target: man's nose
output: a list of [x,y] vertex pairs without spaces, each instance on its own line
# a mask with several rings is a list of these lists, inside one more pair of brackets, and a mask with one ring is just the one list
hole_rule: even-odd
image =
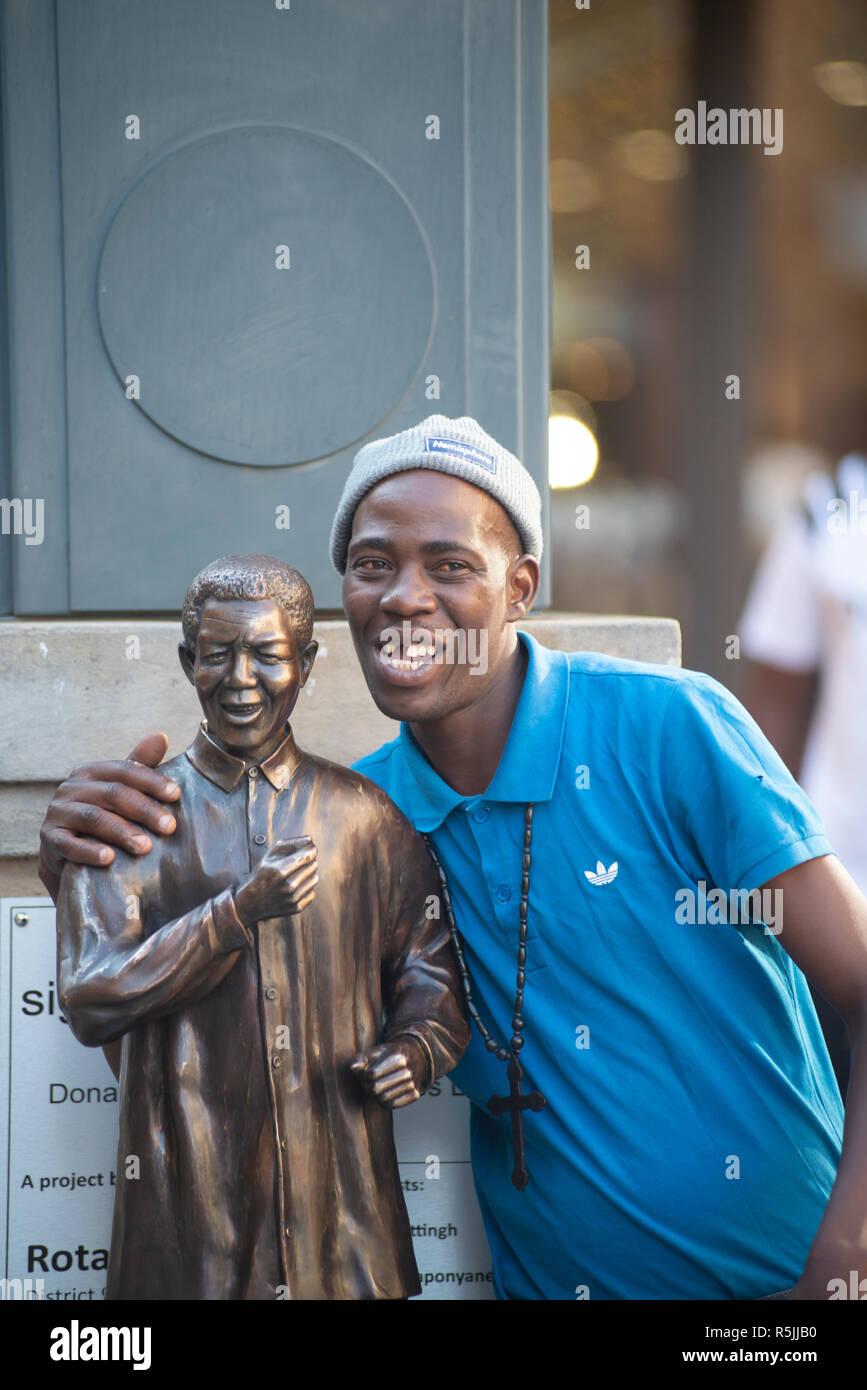
[[239,650],[234,653],[226,683],[234,687],[248,688],[256,685],[257,681],[252,654],[243,650]]
[[406,565],[394,570],[390,583],[386,585],[380,600],[381,607],[388,612],[407,618],[424,613],[436,612],[437,603],[424,568],[420,565]]

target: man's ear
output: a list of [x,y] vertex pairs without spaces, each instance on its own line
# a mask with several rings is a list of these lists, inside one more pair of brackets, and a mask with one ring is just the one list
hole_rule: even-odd
[[509,605],[506,615],[506,621],[513,622],[520,620],[530,611],[537,595],[540,582],[540,565],[534,557],[524,554],[515,562],[508,580],[508,589]]
[[190,683],[195,685],[195,677],[194,673],[195,665],[195,655],[184,643],[180,643],[178,647],[178,654],[181,666]]
[[301,681],[302,687],[306,682],[312,669],[319,646],[318,641],[312,640],[304,650],[301,657],[302,676]]

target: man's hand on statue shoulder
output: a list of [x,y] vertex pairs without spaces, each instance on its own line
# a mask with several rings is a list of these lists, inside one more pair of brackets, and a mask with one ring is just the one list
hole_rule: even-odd
[[298,914],[315,900],[315,886],[318,882],[318,850],[308,835],[273,844],[248,879],[233,894],[236,910],[242,922],[247,926],[266,919]]
[[147,854],[152,848],[151,834],[171,834],[177,824],[166,804],[178,799],[181,788],[155,770],[165,758],[169,740],[159,732],[143,738],[126,760],[86,764],[76,767],[54,794],[41,830],[38,874],[53,900],[57,900],[64,861],[91,866],[107,866],[114,860],[114,846],[134,855]]
[[351,1069],[368,1092],[387,1108],[400,1108],[417,1100],[432,1081],[429,1058],[425,1048],[419,1040],[409,1035],[403,1035],[387,1043],[381,1044],[363,1053],[352,1062]]

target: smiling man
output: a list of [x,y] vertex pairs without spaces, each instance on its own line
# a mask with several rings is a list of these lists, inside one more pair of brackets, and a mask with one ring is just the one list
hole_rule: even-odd
[[184,603],[180,663],[197,691],[205,719],[191,747],[161,770],[181,791],[176,828],[144,858],[120,852],[108,870],[66,865],[57,912],[60,997],[75,1035],[90,1046],[122,1038],[118,1174],[106,1296],[113,1299],[381,1299],[406,1297],[421,1291],[393,1143],[390,1110],[412,1102],[460,1057],[468,1038],[448,935],[424,910],[437,885],[423,842],[387,797],[362,776],[298,750],[287,721],[315,658],[312,593],[300,573],[266,556],[230,556],[208,566],[192,581]]
[[[344,605],[364,677],[380,710],[402,722],[399,738],[357,763],[427,837],[440,868],[443,915],[453,908],[478,1030],[454,1077],[471,1098],[473,1170],[492,1253],[496,1292],[503,1298],[725,1299],[766,1297],[791,1288],[795,1298],[828,1298],[832,1281],[867,1272],[867,904],[833,854],[816,813],[752,721],[725,689],[701,673],[547,649],[516,627],[536,597],[542,543],[539,496],[526,469],[472,420],[434,416],[411,430],[363,447],[348,478],[332,531],[331,558],[344,577]],[[43,839],[43,880],[51,889],[63,857],[99,864],[145,831],[163,835],[160,818],[178,791],[146,766],[100,764],[79,769],[52,802]],[[759,920],[682,919],[683,891],[700,896],[700,885],[783,894],[772,932]],[[854,1055],[844,1139],[842,1103],[801,966],[847,1020]],[[471,633],[486,633],[486,662],[469,662]],[[156,737],[137,748],[138,762],[155,762],[162,746]]]

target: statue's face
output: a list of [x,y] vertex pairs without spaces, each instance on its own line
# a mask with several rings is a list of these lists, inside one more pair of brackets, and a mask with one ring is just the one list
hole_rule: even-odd
[[210,735],[228,751],[248,761],[260,761],[274,751],[285,735],[285,726],[312,665],[317,643],[300,652],[292,622],[286,610],[274,600],[228,600],[209,598],[202,607],[195,659],[181,659],[197,690]]
[[[408,470],[383,480],[364,495],[355,512],[343,588],[343,604],[366,683],[379,709],[391,717],[412,723],[438,720],[475,703],[501,678],[504,660],[514,648],[515,636],[509,624],[520,615],[513,605],[512,560],[520,555],[520,540],[506,512],[491,496],[463,480],[431,470]],[[463,648],[455,639],[465,633]]]

